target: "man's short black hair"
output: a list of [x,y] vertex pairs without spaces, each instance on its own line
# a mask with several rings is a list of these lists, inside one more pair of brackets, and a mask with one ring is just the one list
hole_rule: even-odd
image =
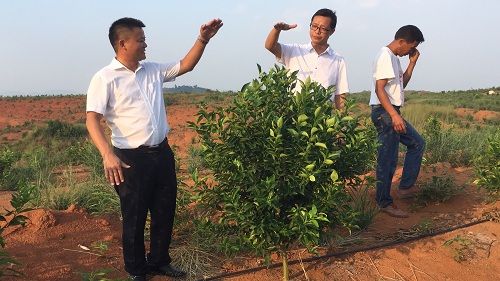
[[337,20],[336,12],[326,8],[324,8],[319,10],[312,16],[311,21],[312,22],[315,16],[320,16],[329,17],[331,20],[330,27],[331,29],[335,29],[336,28]]
[[395,39],[396,40],[400,39],[404,39],[407,43],[420,42],[418,43],[424,42],[424,37],[422,33],[419,28],[413,25],[407,25],[402,27],[396,32],[394,40]]
[[121,35],[123,36],[124,32],[129,32],[133,30],[133,29],[137,27],[141,28],[145,27],[144,23],[141,21],[137,19],[128,17],[124,17],[113,22],[109,29],[109,33],[108,36],[111,44],[116,52],[117,48],[116,44],[120,38],[120,34]]

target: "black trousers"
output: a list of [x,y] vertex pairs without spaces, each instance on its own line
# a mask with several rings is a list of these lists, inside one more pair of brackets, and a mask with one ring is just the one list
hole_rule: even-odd
[[[131,168],[122,168],[124,176],[124,182],[114,187],[119,195],[123,222],[122,241],[125,270],[132,275],[141,275],[146,273],[148,266],[161,266],[170,264],[171,260],[169,252],[176,206],[177,182],[175,171],[175,162],[173,152],[166,141],[158,148],[153,151],[141,147],[137,149],[122,149],[114,148],[114,153]],[[148,262],[146,262],[146,256],[144,236],[144,232],[148,211],[151,215],[150,230],[150,251],[148,255]]]

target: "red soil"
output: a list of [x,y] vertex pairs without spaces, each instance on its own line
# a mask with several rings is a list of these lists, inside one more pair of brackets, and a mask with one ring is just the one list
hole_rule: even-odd
[[[490,221],[417,240],[368,250],[356,251],[350,254],[295,264],[290,267],[291,280],[368,280],[500,280],[500,247],[496,238],[500,230],[500,224]],[[7,242],[5,250],[24,265],[13,267],[25,274],[29,280],[82,280],[80,272],[90,272],[107,268],[116,272],[109,277],[116,278],[126,278],[120,249],[121,223],[117,216],[94,217],[74,206],[65,211],[45,210],[35,210],[26,214],[30,220],[26,227],[8,229],[3,235]],[[408,239],[419,234],[414,230],[416,226],[431,228],[437,231],[481,220],[486,212],[498,217],[495,205],[484,204],[485,193],[477,191],[477,187],[472,184],[474,173],[470,168],[454,168],[444,162],[430,166],[422,171],[419,182],[426,182],[433,176],[443,176],[454,178],[456,186],[465,186],[464,192],[444,203],[433,203],[421,208],[414,208],[407,219],[393,218],[382,213],[378,214],[372,226],[358,236],[358,243],[342,247],[331,245],[319,249],[321,255],[348,250],[359,249],[398,239]],[[0,131],[9,125],[13,128],[26,122],[42,124],[48,119],[72,122],[84,120],[85,96],[43,98],[2,99],[0,105]],[[178,147],[176,151],[180,157],[184,157],[196,134],[187,128],[186,121],[195,121],[196,104],[182,102],[167,107],[168,120],[172,130],[169,136],[170,144]],[[262,259],[255,257],[238,257],[223,262],[222,268],[216,269],[220,274],[263,265]],[[277,267],[228,278],[223,280],[282,280],[281,268]],[[22,131],[13,131],[2,135],[2,143],[22,138]],[[291,253],[290,260],[312,257],[303,250],[296,250]],[[101,257],[93,247],[100,241],[110,245]],[[411,208],[412,199],[396,200],[395,204],[406,210]],[[8,207],[9,193],[4,191],[0,196],[0,206]],[[475,241],[467,248],[460,249],[459,241]],[[450,246],[442,245],[452,239],[458,240]],[[396,186],[401,171],[398,169],[394,185]],[[166,277],[154,277],[153,280],[170,280]],[[459,263],[456,259],[459,253],[464,254]],[[20,280],[3,276],[1,280]]]

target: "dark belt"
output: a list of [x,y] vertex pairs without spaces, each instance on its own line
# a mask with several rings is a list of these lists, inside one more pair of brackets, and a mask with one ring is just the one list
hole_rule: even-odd
[[[382,107],[382,105],[378,104],[376,105],[372,105],[372,108],[375,108]],[[394,108],[399,109],[400,109],[400,106],[397,106],[393,105]]]
[[157,153],[167,145],[168,145],[168,141],[166,137],[162,142],[156,145],[148,146],[142,145],[135,149],[137,150],[144,153]]

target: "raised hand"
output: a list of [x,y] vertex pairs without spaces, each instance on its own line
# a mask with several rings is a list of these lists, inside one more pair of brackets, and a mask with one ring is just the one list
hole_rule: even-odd
[[274,25],[274,28],[281,31],[282,30],[289,30],[297,27],[297,24],[287,24],[283,22],[279,22]]
[[220,19],[214,19],[209,22],[205,24],[202,25],[200,29],[200,37],[205,40],[207,41],[213,37],[223,25],[222,20]]
[[409,58],[410,62],[416,63],[416,61],[417,61],[420,54],[418,50],[419,49],[413,48],[409,53]]

